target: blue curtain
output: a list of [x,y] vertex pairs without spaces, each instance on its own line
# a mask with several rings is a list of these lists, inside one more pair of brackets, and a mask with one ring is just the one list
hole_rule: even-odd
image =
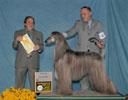
[[127,52],[128,46],[127,47],[128,39],[128,27],[128,15],[127,11],[128,11],[127,5],[128,1],[126,0],[120,1],[122,0],[109,0],[108,2],[107,21],[107,54],[107,61],[108,73],[111,78],[115,83],[118,89],[121,94],[127,94],[128,92],[128,78],[127,80],[128,72],[128,50]]
[[[103,23],[104,31],[107,37],[106,46],[105,45],[106,50],[106,54],[105,58],[106,62],[106,69],[108,74],[111,79],[115,84],[119,92],[120,93],[124,95],[127,94],[128,88],[128,82],[127,78],[128,74],[128,53],[127,51],[128,47],[127,45],[128,41],[127,36],[128,38],[127,30],[128,32],[128,12],[128,7],[127,9],[128,0],[0,0],[0,55],[0,92],[4,91],[6,88],[10,88],[10,86],[15,86],[15,70],[14,65],[16,54],[17,51],[13,50],[12,46],[12,42],[14,37],[14,33],[16,30],[23,29],[24,27],[24,18],[29,15],[34,17],[35,19],[35,29],[36,29],[42,32],[44,37],[44,40],[50,35],[52,31],[58,31],[63,32],[69,29],[74,25],[75,21],[75,20],[80,19],[80,8],[85,5],[90,7],[92,8],[92,12],[93,18],[102,22]],[[45,50],[44,51],[40,56],[40,72],[47,72],[52,71],[53,73],[53,87],[55,90],[55,82],[53,62],[53,58],[54,46],[49,47],[45,46]],[[77,41],[77,36],[75,36],[75,37],[68,40],[67,40],[71,48],[75,50],[76,49]],[[73,90],[80,90],[80,86],[79,83],[75,82],[73,84]],[[29,84],[28,79],[27,80],[25,88],[29,88]]]

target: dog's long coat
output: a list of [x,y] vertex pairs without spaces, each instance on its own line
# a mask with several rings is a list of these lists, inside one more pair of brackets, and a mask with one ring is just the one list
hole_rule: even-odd
[[83,77],[88,76],[89,82],[91,86],[92,89],[103,93],[117,93],[117,90],[115,86],[111,80],[109,78],[106,73],[104,61],[104,59],[100,54],[93,52],[78,52],[71,50],[66,41],[64,37],[61,33],[57,32],[53,32],[49,38],[44,42],[48,43],[55,42],[54,60],[55,73],[56,83],[56,90],[55,92],[60,95],[71,95],[72,93],[72,81],[77,81],[82,79]]

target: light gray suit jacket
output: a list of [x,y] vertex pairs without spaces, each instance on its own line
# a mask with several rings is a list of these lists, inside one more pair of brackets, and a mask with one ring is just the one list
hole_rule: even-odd
[[[41,32],[37,31],[34,29],[32,31],[32,40],[35,45],[39,45],[40,46],[40,50],[36,51],[34,51],[31,53],[32,55],[29,59],[29,67],[34,68],[39,68],[40,61],[39,63],[40,59],[39,58],[39,53],[41,53],[42,52],[44,47],[43,42],[43,34]],[[16,31],[14,36],[13,47],[16,51],[17,50],[16,60],[15,63],[15,67],[25,67],[26,63],[27,60],[28,62],[27,54],[24,48],[20,42],[15,42],[15,41],[18,36],[22,36],[26,34],[26,33],[25,29],[21,29],[23,30]]]
[[103,28],[101,23],[97,21],[92,19],[91,26],[91,28],[88,27],[88,23],[86,23],[80,20],[77,20],[75,24],[70,30],[66,31],[66,32],[68,36],[69,37],[75,35],[77,32],[78,34],[78,45],[77,49],[78,51],[82,51],[86,52],[88,49],[92,52],[95,52],[100,53],[101,51],[100,47],[99,49],[98,46],[93,43],[87,40],[90,39],[88,38],[94,37],[101,41],[105,44],[105,37],[104,39],[100,39],[98,34],[102,32],[103,32]]

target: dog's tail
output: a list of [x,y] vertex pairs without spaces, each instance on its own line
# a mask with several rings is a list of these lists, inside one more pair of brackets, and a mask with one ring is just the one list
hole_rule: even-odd
[[107,75],[105,67],[104,59],[99,59],[101,60],[95,60],[94,63],[95,65],[94,66],[96,67],[92,67],[90,71],[91,72],[89,76],[89,81],[91,85],[92,89],[93,89],[100,92],[112,94],[116,94],[117,92],[117,90],[115,86],[112,81],[111,81]]

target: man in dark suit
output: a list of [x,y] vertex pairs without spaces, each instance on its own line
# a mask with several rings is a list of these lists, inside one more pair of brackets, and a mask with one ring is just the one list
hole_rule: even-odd
[[[32,16],[27,16],[24,21],[24,24],[25,28],[21,30],[16,31],[14,35],[13,48],[18,51],[17,52],[15,64],[15,88],[22,88],[20,89],[24,88],[27,72],[29,72],[29,76],[30,88],[33,92],[34,90],[34,73],[38,71],[40,62],[39,59],[40,61],[39,57],[39,53],[41,53],[42,52],[44,47],[43,42],[43,34],[40,32],[34,29],[35,20],[34,19]],[[29,54],[27,54],[27,53],[20,41],[22,40],[23,36],[23,35],[27,34],[28,34],[30,38],[35,45],[33,49],[35,50],[33,51]]]
[[[70,29],[64,33],[63,32],[64,37],[69,37],[75,35],[77,32],[78,34],[78,44],[77,49],[78,51],[87,52],[92,52],[103,53],[105,53],[100,51],[103,50],[106,38],[104,32],[103,33],[103,28],[101,22],[97,21],[93,19],[92,20],[92,15],[91,8],[86,6],[85,6],[81,8],[81,14],[82,20],[77,20],[74,26]],[[84,79],[80,81],[81,86],[82,90],[88,90],[89,88],[88,78],[84,78]],[[100,41],[98,43],[97,41],[97,46],[96,44],[89,41],[90,37],[91,39],[92,37],[97,39],[98,40]],[[100,54],[103,56],[104,56],[104,54]]]

